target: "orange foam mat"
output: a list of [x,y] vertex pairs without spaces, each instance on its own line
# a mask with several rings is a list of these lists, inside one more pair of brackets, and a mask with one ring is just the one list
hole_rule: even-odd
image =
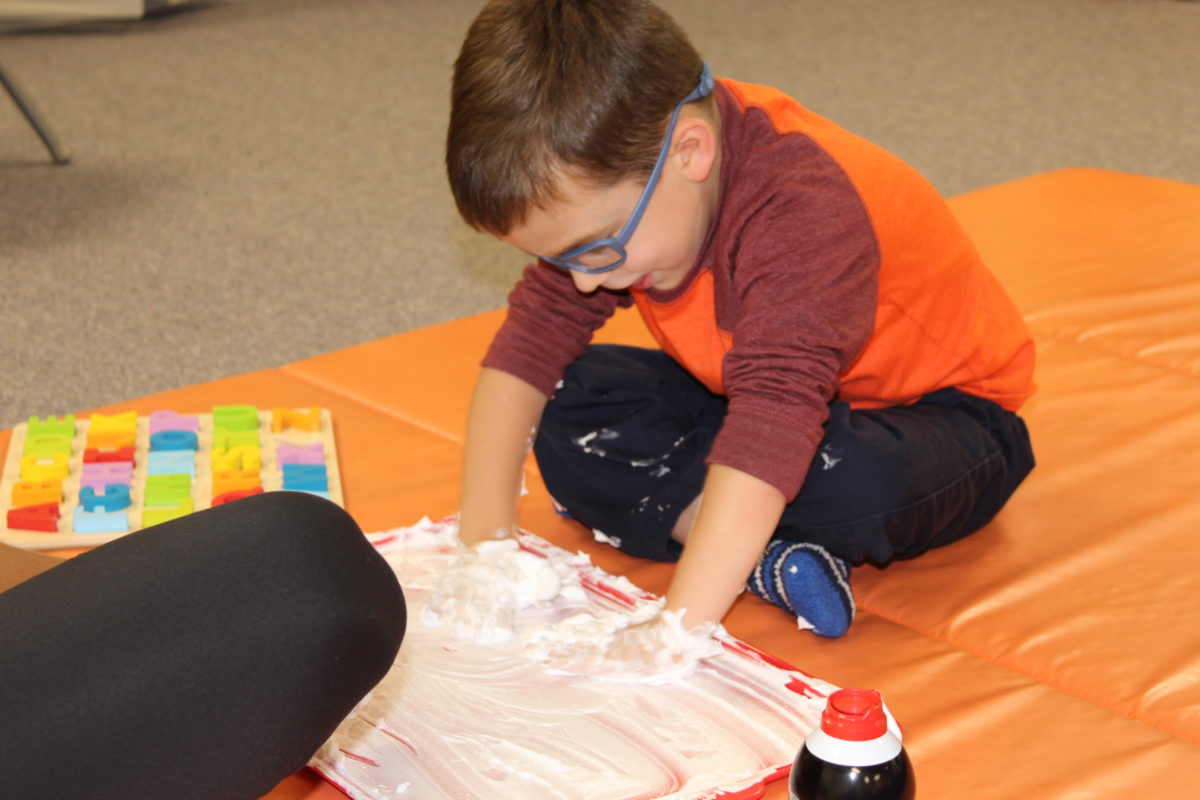
[[[863,610],[848,635],[841,640],[826,640],[797,632],[792,618],[755,597],[745,594],[725,621],[730,632],[813,674],[842,685],[878,686],[886,690],[890,706],[906,728],[906,747],[917,766],[921,797],[967,796],[981,800],[1009,800],[1014,797],[1106,797],[1138,792],[1154,775],[1156,797],[1187,797],[1200,764],[1200,752],[1190,743],[939,640]],[[527,526],[567,549],[588,551],[602,569],[625,575],[648,591],[665,592],[672,572],[671,566],[633,558],[596,543],[585,527],[555,515],[542,487],[537,486],[521,502],[521,517]],[[268,795],[273,800],[302,797],[308,800],[335,800],[341,794],[302,772]],[[765,800],[787,800],[786,786],[781,782],[768,787]]]
[[389,337],[282,366],[284,373],[330,389],[362,404],[424,428],[457,443],[462,442],[471,387],[491,336],[502,320],[503,311],[493,311]]
[[[330,388],[369,406],[374,407],[459,442],[463,440],[471,390],[490,339],[503,320],[505,311],[501,309],[357,345],[286,365],[281,369],[287,374]],[[596,335],[596,341],[654,346],[653,340],[633,308],[620,311]],[[404,379],[397,376],[396,366],[402,365]]]
[[1191,284],[1195,279],[1195,259],[1200,253],[1196,204],[1200,186],[1123,173],[1091,169],[1069,169],[1045,173],[959,195],[950,200],[953,210],[1024,313],[1035,318],[1047,309],[1068,310],[1087,298],[1104,298],[1126,307],[1142,288],[1174,283]]
[[1112,369],[1112,357],[1077,345],[1054,342],[1040,346],[1042,390],[1028,412],[1040,466],[992,525],[959,545],[883,570],[859,570],[854,587],[861,604],[904,624],[1167,731],[1200,743],[1200,695],[1178,677],[1195,671],[1200,660],[1196,576],[1183,566],[1200,564],[1194,533],[1200,514],[1200,471],[1183,466],[1192,454],[1179,448],[1184,441],[1200,445],[1200,385],[1177,374],[1135,363]]
[[[906,746],[917,768],[920,796],[1009,800],[1015,797],[1107,797],[1138,789],[1157,770],[1170,763],[1175,771],[1162,786],[1162,797],[1186,796],[1194,769],[1200,769],[1200,751],[1188,742],[945,642],[864,610],[844,638],[830,641],[797,631],[792,617],[751,595],[742,595],[725,622],[731,633],[810,673],[842,686],[879,686],[906,731]],[[644,589],[665,592],[673,569],[668,565],[633,558],[594,542],[586,527],[559,517],[551,510],[543,488],[539,487],[521,501],[523,522],[565,548],[586,550],[601,569],[625,575]],[[766,800],[787,800],[783,783],[768,787]],[[1019,754],[1022,770],[1014,770],[1010,763]]]

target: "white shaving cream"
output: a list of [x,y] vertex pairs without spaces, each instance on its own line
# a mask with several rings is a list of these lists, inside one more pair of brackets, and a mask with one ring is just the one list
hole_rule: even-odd
[[[679,615],[662,611],[662,601],[592,566],[586,554],[570,554],[526,533],[517,539],[484,542],[469,550],[459,543],[454,522],[423,522],[373,537],[402,582],[409,610],[409,628],[394,667],[316,755],[312,765],[358,800],[462,799],[699,800],[716,792],[745,789],[779,773],[817,722],[831,685],[776,665],[716,627],[686,631]],[[652,656],[625,660],[610,651],[615,641]]]

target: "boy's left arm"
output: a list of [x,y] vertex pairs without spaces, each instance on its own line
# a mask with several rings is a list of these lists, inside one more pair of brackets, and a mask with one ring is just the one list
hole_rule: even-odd
[[717,463],[709,466],[698,514],[690,532],[666,598],[666,608],[674,610],[687,609],[683,621],[688,628],[708,622],[720,622],[741,592],[776,528],[786,504],[784,494],[771,484],[732,467]]

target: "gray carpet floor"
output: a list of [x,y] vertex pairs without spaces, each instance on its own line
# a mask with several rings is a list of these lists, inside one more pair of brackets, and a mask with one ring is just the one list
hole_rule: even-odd
[[[13,104],[0,100],[0,427],[34,414],[63,413],[288,361],[500,306],[525,258],[464,226],[456,216],[441,163],[451,66],[477,0],[245,0],[194,4],[145,20],[9,32],[0,37],[0,61],[25,87],[73,153],[71,164],[56,168]],[[1200,3],[1162,0],[664,0],[718,74],[778,86],[821,113],[883,145],[918,167],[947,195],[1055,168],[1088,165],[1200,183]]]

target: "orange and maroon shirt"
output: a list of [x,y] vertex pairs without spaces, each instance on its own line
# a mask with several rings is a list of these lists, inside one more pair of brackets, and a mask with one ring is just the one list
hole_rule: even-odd
[[721,118],[722,156],[718,207],[698,261],[680,287],[667,291],[577,292],[569,275],[546,263],[530,265],[509,297],[509,313],[483,364],[513,373],[550,396],[565,367],[582,353],[593,332],[619,307],[635,303],[659,345],[712,391],[728,396],[729,412],[707,460],[745,471],[779,488],[789,500],[796,496],[821,439],[830,401],[840,399],[859,409],[904,405],[940,388],[953,387],[1015,411],[1033,392],[1034,345],[1021,317],[935,189],[903,161],[813,113],[775,89],[721,79],[715,92]]

